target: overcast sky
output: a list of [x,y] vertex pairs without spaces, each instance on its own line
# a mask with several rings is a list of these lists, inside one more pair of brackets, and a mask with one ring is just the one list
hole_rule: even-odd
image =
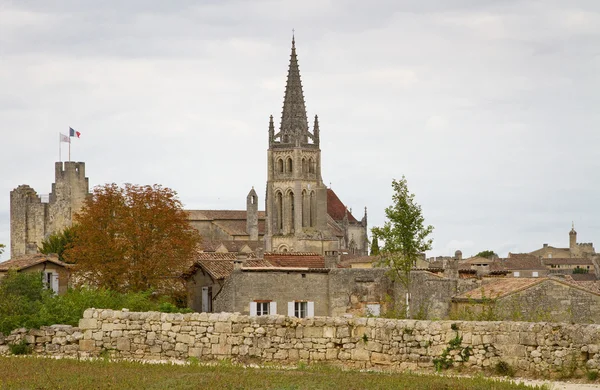
[[[176,190],[187,209],[244,209],[247,193],[254,185],[264,206],[269,114],[280,119],[293,28],[309,118],[320,115],[323,178],[360,219],[367,205],[370,227],[384,223],[384,208],[391,203],[391,180],[405,175],[428,223],[435,226],[433,255],[448,255],[459,249],[467,256],[489,248],[501,254],[533,251],[544,243],[568,247],[568,233],[574,220],[579,242],[600,242],[600,192],[598,147],[600,138],[600,2],[596,0],[437,0],[174,1],[152,0],[102,1],[61,0],[15,1],[0,0],[0,232],[0,244],[10,242],[9,192],[20,184],[29,184],[40,194],[49,194],[54,177],[54,162],[58,160],[58,133],[73,127],[83,135],[72,143],[72,161],[84,161],[91,186],[109,183],[162,184]],[[63,160],[67,155],[67,144],[63,144]]]

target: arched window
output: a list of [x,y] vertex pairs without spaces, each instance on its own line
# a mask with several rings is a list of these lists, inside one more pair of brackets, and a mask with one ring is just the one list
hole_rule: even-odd
[[294,197],[294,193],[290,191],[288,196],[289,212],[289,220],[290,222],[289,227],[289,231],[290,233],[294,233],[295,219],[295,212]]
[[302,190],[302,226],[305,227],[310,226],[310,210],[309,199],[306,190]]
[[313,159],[311,158],[310,157],[308,164],[308,171],[309,173],[313,173],[315,172],[315,168]]
[[276,197],[276,205],[275,225],[275,229],[277,233],[281,234],[281,233],[283,229],[283,196],[281,192],[277,192]]
[[349,253],[352,254],[356,254],[357,248],[356,249],[356,244],[353,239],[352,239],[349,246]]
[[292,159],[288,157],[287,162],[287,172],[290,173],[293,171],[292,160]]
[[302,168],[302,173],[307,173],[307,162],[305,158],[302,158],[302,163],[301,170]]
[[284,163],[282,159],[278,159],[277,163],[278,165],[278,171],[281,173],[285,172],[284,171]]

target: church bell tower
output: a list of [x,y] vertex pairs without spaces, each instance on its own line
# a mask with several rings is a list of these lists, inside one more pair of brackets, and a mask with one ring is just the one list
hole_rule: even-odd
[[267,230],[265,236],[265,250],[277,252],[293,251],[300,252],[320,252],[324,250],[323,239],[328,240],[327,217],[327,189],[322,182],[320,140],[318,119],[316,115],[311,133],[309,128],[294,39],[293,39],[282,113],[279,131],[275,132],[274,116],[270,117],[269,126],[268,173],[266,197]]

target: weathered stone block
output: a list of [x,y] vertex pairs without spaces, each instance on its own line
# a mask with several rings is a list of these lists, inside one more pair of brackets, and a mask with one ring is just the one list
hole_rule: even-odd
[[120,351],[130,351],[131,347],[131,343],[129,339],[124,337],[122,338],[117,339],[116,345],[116,349]]
[[97,323],[98,323],[97,319],[93,318],[84,318],[79,320],[79,328],[84,330],[87,329],[97,329]]

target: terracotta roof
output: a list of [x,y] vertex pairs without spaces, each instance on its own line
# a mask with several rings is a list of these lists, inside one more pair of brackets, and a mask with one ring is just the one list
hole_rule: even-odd
[[[195,272],[196,269],[201,268],[215,280],[223,279],[227,277],[233,272],[235,262],[227,260],[198,260],[192,269],[187,274],[189,275]],[[270,263],[260,259],[245,260],[245,267],[258,267],[262,268],[267,267],[271,267]]]
[[508,254],[508,258],[516,258],[514,259],[521,258],[538,258],[538,256],[535,256],[529,253],[513,253],[509,252]]
[[[246,221],[247,211],[245,210],[186,210],[188,214],[188,219],[193,220],[204,220],[208,221],[217,220],[241,220]],[[265,220],[265,211],[258,211],[258,220]]]
[[485,257],[474,256],[460,261],[459,264],[467,264],[471,265],[478,264],[490,264],[494,262],[494,260],[493,259],[483,258]]
[[[241,236],[248,235],[246,228],[247,228],[247,223],[245,219],[243,220],[214,220],[213,223],[227,233],[234,236]],[[265,223],[264,219],[258,221],[258,225],[259,235],[265,235]]]
[[467,300],[472,299],[479,300],[485,297],[491,299],[503,297],[512,293],[520,291],[549,279],[545,278],[501,278],[459,295],[453,298],[457,300]]
[[595,293],[600,295],[600,284],[598,281],[586,280],[578,280],[574,277],[578,277],[587,276],[591,274],[576,274],[574,275],[564,275],[565,282],[572,285]]
[[544,264],[549,265],[582,265],[589,266],[593,265],[591,259],[587,258],[544,258],[543,260]]
[[18,271],[24,269],[31,267],[35,265],[43,263],[47,261],[66,268],[70,268],[70,265],[59,260],[56,255],[33,254],[22,256],[0,263],[0,272],[7,272],[10,268]]
[[584,274],[578,274],[566,275],[571,279],[576,282],[585,281],[597,281],[597,277],[596,277],[595,273],[588,273]]
[[[234,260],[238,259],[238,253],[227,252],[223,253],[224,252],[201,252],[196,256],[196,260]],[[246,258],[256,259],[256,253],[248,253]]]
[[[340,221],[344,219],[345,213],[347,208],[346,207],[331,188],[327,188],[327,213],[336,221]],[[358,222],[348,209],[348,221],[354,223]]]
[[324,257],[316,253],[294,252],[287,252],[283,253],[264,253],[264,260],[268,261],[272,266],[277,267],[308,268],[325,268],[325,264]]
[[510,258],[500,259],[498,263],[500,264],[507,270],[513,271],[514,270],[542,270],[547,268],[542,264],[542,260],[534,256],[519,256],[513,257],[511,256]]

